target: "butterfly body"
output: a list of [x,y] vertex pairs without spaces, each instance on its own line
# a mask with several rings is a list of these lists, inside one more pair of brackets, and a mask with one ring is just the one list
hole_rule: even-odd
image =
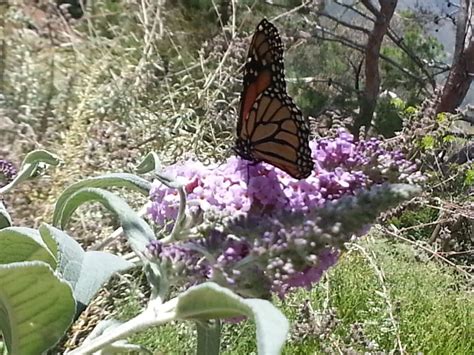
[[301,112],[286,91],[286,84],[284,76],[283,51],[283,46],[277,30],[271,23],[264,19],[260,22],[252,39],[244,72],[244,88],[242,94],[240,106],[240,114],[237,126],[237,138],[235,150],[242,158],[255,162],[265,161],[283,170],[293,177],[299,179],[305,178],[310,175],[313,169],[313,163],[308,141],[309,133],[309,127]]

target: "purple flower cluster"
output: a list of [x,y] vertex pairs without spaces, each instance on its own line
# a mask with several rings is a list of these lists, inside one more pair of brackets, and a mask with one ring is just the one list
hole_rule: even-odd
[[0,159],[0,187],[2,187],[8,184],[13,180],[17,173],[17,169],[15,167],[12,162],[8,161],[9,160]]
[[[307,212],[323,205],[326,201],[337,199],[346,195],[351,195],[358,189],[387,181],[392,182],[416,182],[421,179],[414,164],[406,160],[401,153],[388,151],[382,148],[380,141],[374,139],[367,141],[354,142],[353,137],[342,129],[338,137],[316,140],[311,142],[312,157],[315,163],[315,171],[305,180],[296,180],[277,168],[265,163],[253,164],[237,157],[231,157],[222,165],[205,166],[198,161],[186,161],[168,168],[166,173],[173,176],[185,185],[187,197],[188,206],[197,206],[204,211],[212,210],[233,215],[237,213],[262,213],[280,210],[292,212],[299,211]],[[177,191],[156,181],[151,190],[151,203],[147,211],[156,224],[162,225],[168,220],[174,220],[178,214],[179,198]]]
[[[307,179],[298,181],[276,168],[264,163],[252,164],[235,157],[229,158],[224,164],[217,166],[206,166],[192,160],[169,167],[165,173],[172,175],[185,186],[188,210],[200,210],[204,212],[205,222],[195,228],[192,239],[176,241],[170,244],[157,241],[150,244],[149,253],[158,259],[173,275],[189,282],[215,281],[233,289],[240,294],[253,297],[269,297],[272,292],[282,296],[290,289],[296,287],[308,287],[318,281],[324,272],[336,263],[344,244],[354,235],[363,235],[379,213],[407,198],[410,193],[404,193],[401,188],[390,185],[371,188],[383,182],[416,182],[422,180],[412,164],[399,153],[385,150],[377,140],[354,142],[352,136],[344,131],[340,131],[338,137],[317,140],[310,143],[315,169]],[[156,181],[151,190],[151,203],[148,210],[149,216],[160,225],[177,217],[180,196],[174,190]],[[218,228],[215,221],[221,222]]]

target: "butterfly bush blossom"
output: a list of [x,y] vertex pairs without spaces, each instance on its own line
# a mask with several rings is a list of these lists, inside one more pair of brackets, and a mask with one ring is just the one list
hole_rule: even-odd
[[17,171],[15,167],[12,162],[8,161],[9,160],[0,159],[0,187],[2,187],[8,184],[13,180],[17,173]]
[[[416,189],[386,183],[415,183],[423,180],[414,164],[406,160],[400,152],[386,151],[377,139],[355,142],[352,136],[342,129],[336,138],[321,139],[310,142],[315,167],[313,173],[305,180],[296,180],[277,168],[265,163],[252,164],[237,157],[231,157],[223,164],[208,167],[192,159],[169,167],[165,173],[174,177],[185,187],[189,214],[203,212],[206,222],[194,228],[192,238],[168,244],[156,241],[149,245],[149,252],[180,277],[189,282],[216,281],[242,294],[257,297],[269,297],[271,291],[282,296],[290,289],[296,287],[309,287],[320,279],[324,271],[336,263],[344,244],[353,236],[365,233],[378,214],[410,196]],[[179,198],[177,191],[155,181],[150,193],[151,201],[147,213],[156,224],[162,225],[178,216]]]

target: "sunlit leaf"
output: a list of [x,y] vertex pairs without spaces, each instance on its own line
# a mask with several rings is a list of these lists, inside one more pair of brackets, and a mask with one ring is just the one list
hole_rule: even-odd
[[195,320],[201,321],[213,319],[218,319],[235,317],[244,315],[254,320],[257,328],[257,345],[259,354],[279,354],[284,344],[289,328],[288,321],[282,313],[268,301],[260,299],[246,299],[239,296],[228,289],[211,282],[200,285],[191,288],[178,297],[178,302],[176,306],[176,317],[180,319]]
[[0,266],[0,330],[2,334],[7,348],[10,354],[41,354],[55,345],[63,336],[73,320],[75,309],[75,303],[72,295],[72,291],[68,283],[59,279],[49,265],[38,261],[18,262]]

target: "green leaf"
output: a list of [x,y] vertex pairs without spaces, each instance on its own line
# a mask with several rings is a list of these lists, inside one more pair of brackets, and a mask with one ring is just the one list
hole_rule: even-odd
[[443,142],[446,143],[451,143],[455,141],[456,139],[457,138],[453,135],[449,134],[443,137]]
[[78,315],[86,307],[104,283],[108,281],[113,274],[133,267],[133,263],[129,262],[121,257],[105,252],[93,251],[85,252],[79,244],[64,232],[44,223],[40,228],[40,233],[45,241],[53,240],[56,242],[59,259],[57,271],[62,277],[69,282],[73,290],[75,300],[77,301],[77,309]]
[[468,169],[465,174],[465,176],[464,183],[468,186],[474,185],[474,169]]
[[150,241],[155,240],[154,234],[150,226],[141,218],[137,214],[124,200],[112,193],[103,189],[87,188],[83,188],[76,192],[66,200],[62,208],[63,212],[60,214],[61,218],[57,221],[61,226],[65,226],[76,209],[81,205],[85,203],[95,201],[99,202],[105,207],[116,214],[120,221],[125,234],[132,248],[138,253],[144,253],[146,248]]
[[231,291],[214,283],[209,282],[205,284],[199,285],[191,288],[179,296],[176,308],[176,317],[182,319],[199,321],[235,317],[244,315],[255,320],[257,328],[257,345],[259,354],[279,354],[285,342],[289,327],[288,321],[282,313],[268,301],[259,299],[244,299]]
[[0,230],[0,264],[6,264],[14,262],[33,261],[41,261],[49,265],[53,269],[55,269],[57,264],[56,257],[52,251],[50,251],[47,245],[36,230],[23,227],[9,227]]
[[417,113],[417,111],[416,107],[411,106],[407,106],[409,107],[406,107],[405,112],[408,115],[413,115]]
[[443,122],[447,121],[447,117],[448,117],[446,113],[445,112],[441,112],[436,115],[436,120],[439,122]]
[[56,166],[60,163],[60,159],[55,155],[45,150],[36,150],[27,154],[22,163],[22,167],[28,164],[34,164],[41,163],[41,162],[46,164]]
[[435,146],[435,141],[434,137],[427,135],[423,137],[421,143],[423,148],[426,149],[433,149]]
[[73,320],[75,309],[75,305],[70,286],[58,278],[47,264],[38,261],[13,263],[6,265],[0,265],[0,329],[8,350],[9,354],[41,354],[55,345],[63,336]]
[[12,222],[11,218],[4,205],[0,200],[0,229],[2,229],[11,226]]
[[7,185],[0,189],[0,195],[7,192],[20,183],[34,176],[36,171],[38,167],[41,163],[55,166],[59,164],[60,161],[58,157],[44,150],[35,150],[35,151],[28,153],[23,161],[19,172],[13,181],[12,181]]
[[123,173],[113,173],[80,181],[70,186],[61,194],[56,203],[53,218],[53,225],[58,226],[64,226],[60,221],[64,219],[63,215],[65,206],[68,202],[68,200],[74,193],[83,188],[102,187],[127,187],[142,193],[147,196],[152,185],[148,181],[133,174]]
[[153,171],[161,171],[162,167],[159,158],[157,154],[153,152],[149,152],[142,161],[135,169],[138,174],[144,174]]
[[395,98],[391,99],[391,104],[398,110],[403,111],[405,108],[406,102],[401,99],[397,97],[398,98]]

